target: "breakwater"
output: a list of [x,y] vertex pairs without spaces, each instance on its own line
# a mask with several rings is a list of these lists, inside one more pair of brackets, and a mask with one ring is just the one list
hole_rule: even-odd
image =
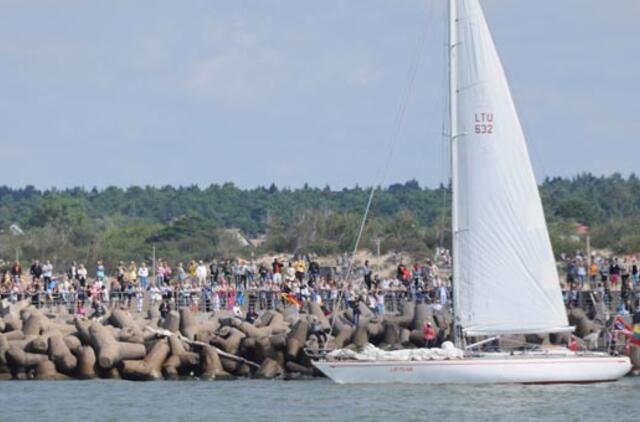
[[[405,302],[398,313],[376,316],[361,302],[358,307],[339,311],[332,324],[319,305],[309,301],[300,308],[294,305],[263,311],[252,324],[224,310],[215,314],[195,313],[187,308],[167,312],[163,318],[155,307],[149,308],[145,316],[118,309],[95,319],[78,318],[64,312],[50,313],[33,307],[28,300],[12,304],[4,303],[0,311],[0,377],[6,379],[60,379],[119,378],[135,380],[177,379],[183,377],[196,377],[202,379],[226,379],[234,377],[272,378],[276,377],[319,376],[311,364],[310,356],[319,353],[322,348],[357,348],[370,343],[382,348],[408,348],[425,346],[423,327],[428,322],[434,327],[436,344],[451,337],[452,316],[447,308],[409,301]],[[576,327],[576,333],[583,348],[602,346],[602,326],[580,309],[569,310],[570,323]],[[548,336],[509,336],[499,339],[497,346],[504,349],[523,347],[531,344],[566,345],[569,340],[567,333]],[[640,349],[633,347],[631,352],[636,368],[640,367]]]

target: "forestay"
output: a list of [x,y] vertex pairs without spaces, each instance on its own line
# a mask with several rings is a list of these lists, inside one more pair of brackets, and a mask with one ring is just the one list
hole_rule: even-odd
[[540,333],[566,330],[568,323],[562,300],[557,272],[539,195],[523,134],[501,63],[481,9],[478,0],[455,0],[453,21],[452,74],[456,105],[451,128],[454,145],[452,149],[454,204],[454,250],[456,263],[454,277],[458,321],[467,335],[481,335],[515,333]]

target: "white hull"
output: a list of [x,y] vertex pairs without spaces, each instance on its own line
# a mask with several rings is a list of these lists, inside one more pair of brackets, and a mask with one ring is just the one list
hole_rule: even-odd
[[318,361],[312,362],[318,369],[335,382],[341,384],[367,383],[446,384],[485,384],[508,383],[587,383],[615,381],[627,374],[632,367],[628,357],[592,356],[573,356],[571,357],[533,357],[467,358],[459,360],[425,361]]

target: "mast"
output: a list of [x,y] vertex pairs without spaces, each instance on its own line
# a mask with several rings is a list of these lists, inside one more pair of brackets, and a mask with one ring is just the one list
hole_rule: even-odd
[[449,0],[448,25],[448,42],[449,82],[449,111],[450,163],[452,198],[452,258],[453,266],[452,270],[454,326],[453,335],[454,342],[457,347],[462,346],[462,341],[461,328],[459,322],[459,278],[460,274],[458,256],[458,211],[457,213],[458,202],[456,196],[458,189],[457,149],[458,137],[458,82],[457,74],[458,70],[457,55],[458,39],[457,22],[458,18],[457,9],[457,0]]

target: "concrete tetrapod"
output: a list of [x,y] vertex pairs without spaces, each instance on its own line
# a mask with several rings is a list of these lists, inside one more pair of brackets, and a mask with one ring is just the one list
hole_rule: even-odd
[[48,338],[49,351],[49,358],[55,365],[57,371],[66,375],[72,375],[77,366],[77,358],[71,352],[61,335],[57,334]]
[[180,375],[187,375],[196,370],[199,364],[199,356],[197,353],[189,352],[185,349],[184,344],[176,336],[168,337],[171,353],[170,357],[163,364],[162,369],[164,376],[169,379],[176,379]]
[[91,343],[95,350],[99,367],[106,370],[113,368],[118,363],[122,360],[129,359],[142,359],[146,354],[146,350],[143,344],[126,343],[116,341],[111,332],[99,323],[95,322],[90,325],[89,331],[91,338]]
[[96,377],[95,367],[96,365],[96,356],[94,350],[91,346],[82,346],[79,352],[78,359],[78,363],[76,373],[78,378],[83,379],[91,379]]
[[162,366],[171,352],[167,338],[162,338],[155,342],[148,353],[143,360],[123,360],[120,364],[120,372],[123,379],[136,380],[143,380],[141,381],[161,379],[162,375]]

